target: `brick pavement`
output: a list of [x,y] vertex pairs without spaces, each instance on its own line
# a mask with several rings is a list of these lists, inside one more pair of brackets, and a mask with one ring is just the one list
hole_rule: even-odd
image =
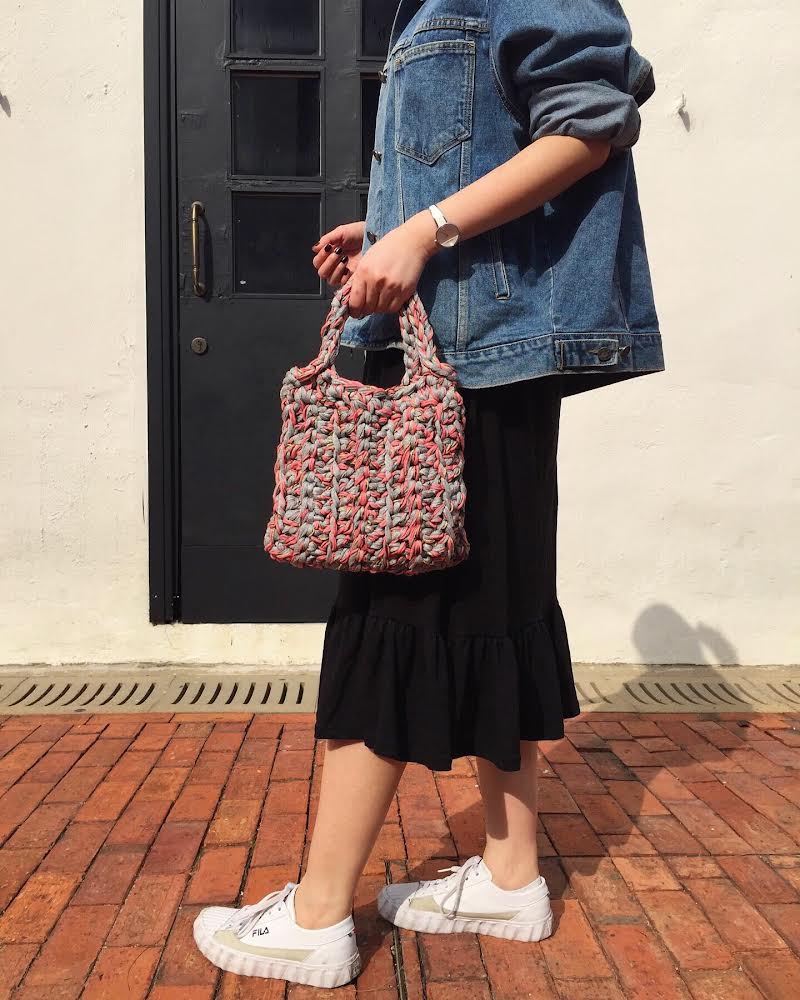
[[[391,929],[376,914],[374,899],[386,877],[431,876],[444,859],[463,859],[481,850],[481,814],[472,760],[464,759],[448,774],[410,765],[359,888],[356,921],[366,967],[356,983],[337,992],[342,997],[392,1000],[400,957],[408,997],[432,1000],[518,1000],[678,1000],[789,1000],[800,995],[800,715],[644,715],[593,713],[567,722],[567,739],[540,745],[540,853],[556,911],[556,934],[542,944],[528,945],[466,936],[420,936],[403,931],[396,963]],[[311,716],[190,715],[13,717],[0,720],[0,994],[19,1000],[123,1000],[306,999],[330,993],[219,974],[193,948],[190,925],[199,908],[210,903],[251,902],[297,876],[315,809],[323,747],[314,745]]]

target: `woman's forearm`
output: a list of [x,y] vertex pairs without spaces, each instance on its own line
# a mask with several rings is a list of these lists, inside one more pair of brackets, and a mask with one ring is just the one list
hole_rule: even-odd
[[[463,239],[468,239],[529,212],[556,196],[586,175],[602,166],[608,157],[610,144],[604,141],[586,141],[563,136],[547,136],[539,139],[516,154],[510,159],[457,192],[437,202],[445,217],[459,227]],[[426,209],[411,218],[403,225],[415,232],[431,257],[439,249],[432,238],[437,225]]]

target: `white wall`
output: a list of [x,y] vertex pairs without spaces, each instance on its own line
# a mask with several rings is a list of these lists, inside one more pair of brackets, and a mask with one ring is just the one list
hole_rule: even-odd
[[[794,61],[800,34],[800,10],[794,0],[696,0],[663,5],[627,0],[636,45],[655,65],[658,89],[646,107],[636,161],[669,371],[567,400],[563,409],[560,492],[560,590],[576,661],[792,663],[798,661],[798,448],[797,231],[800,81]],[[0,419],[3,441],[0,475],[0,663],[142,661],[315,662],[321,626],[151,626],[147,620],[146,425],[141,9],[136,3],[28,0],[7,13],[0,48],[0,309]]]

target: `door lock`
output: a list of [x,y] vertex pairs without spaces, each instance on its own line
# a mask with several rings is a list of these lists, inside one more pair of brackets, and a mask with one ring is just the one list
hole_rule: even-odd
[[208,344],[206,338],[202,337],[194,337],[191,342],[191,349],[195,354],[202,355],[208,350]]

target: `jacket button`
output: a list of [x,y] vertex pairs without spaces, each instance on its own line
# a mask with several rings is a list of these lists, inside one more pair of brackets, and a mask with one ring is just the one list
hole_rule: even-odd
[[599,360],[603,362],[608,361],[611,357],[612,352],[607,348],[600,348],[597,355]]
[[373,149],[372,154],[372,155],[376,161],[380,163],[382,158],[382,154],[376,150]]
[[375,243],[377,239],[377,235],[374,232],[367,230],[366,233],[367,238],[370,243]]
[[387,81],[388,75],[385,70],[381,69],[378,74],[379,80],[383,83]]

